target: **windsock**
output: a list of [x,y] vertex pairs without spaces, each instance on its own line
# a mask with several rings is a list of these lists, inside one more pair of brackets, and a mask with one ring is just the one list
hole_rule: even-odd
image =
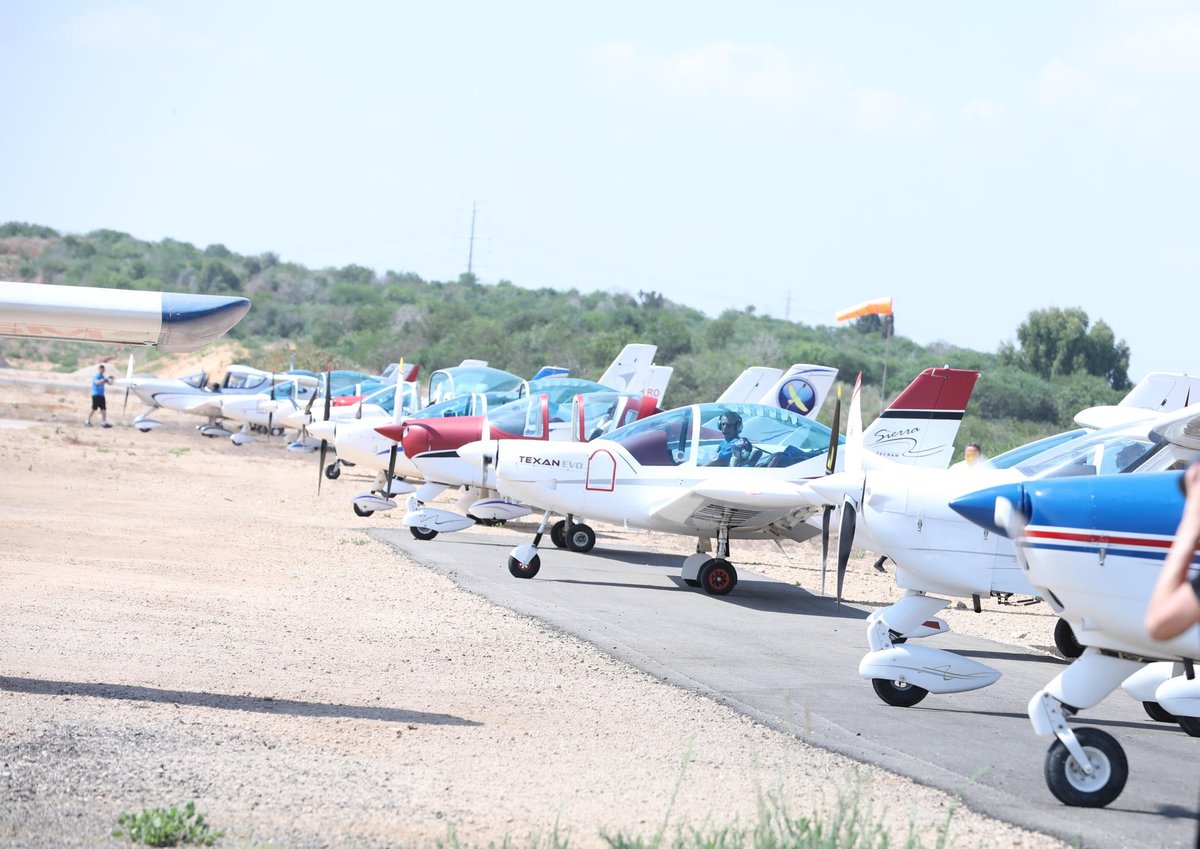
[[860,304],[835,314],[835,320],[840,321],[845,321],[862,317],[869,314],[892,315],[893,311],[893,298],[889,296]]

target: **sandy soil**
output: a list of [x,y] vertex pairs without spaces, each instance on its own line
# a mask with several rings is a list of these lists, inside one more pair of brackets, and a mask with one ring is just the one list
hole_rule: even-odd
[[[602,831],[639,834],[754,823],[762,799],[778,799],[792,815],[828,815],[850,796],[890,825],[893,845],[902,845],[911,823],[928,846],[952,810],[948,847],[1058,847],[1060,842],[967,812],[950,797],[770,730],[701,696],[665,685],[566,635],[488,603],[366,536],[368,526],[399,526],[399,511],[358,521],[346,508],[347,478],[317,486],[316,460],[287,453],[278,439],[237,448],[226,440],[205,440],[182,415],[150,435],[125,426],[138,410],[121,413],[121,395],[110,390],[114,429],[84,429],[90,366],[74,376],[0,369],[0,508],[4,526],[0,575],[0,844],[19,847],[120,845],[110,834],[122,812],[194,801],[225,837],[219,845],[340,846],[431,845],[455,835],[466,846],[565,834],[576,847],[603,846]],[[983,614],[949,611],[953,627],[1020,645],[1048,646],[1053,621],[1044,607],[1007,609],[987,605]],[[817,546],[739,544],[739,565],[815,589],[820,583]],[[851,565],[846,597],[877,606],[898,595],[889,575],[876,574],[865,556]],[[680,552],[682,540],[635,533],[630,541]],[[183,374],[184,366],[163,363],[160,374]]]

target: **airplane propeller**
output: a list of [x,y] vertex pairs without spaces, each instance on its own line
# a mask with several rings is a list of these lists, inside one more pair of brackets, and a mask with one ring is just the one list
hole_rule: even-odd
[[[332,399],[331,392],[331,365],[328,365],[326,373],[325,396],[325,421],[330,419]],[[319,474],[318,481],[318,494],[319,496],[321,485],[321,480],[324,476],[325,463],[328,447],[328,441],[322,438],[320,448]],[[310,400],[309,405],[310,409],[315,396],[314,392],[314,398]]]
[[[833,474],[836,464],[841,416],[842,387],[839,383],[836,400],[825,467],[825,475]],[[825,594],[825,581],[827,569],[831,515],[834,509],[833,505],[825,505],[822,512],[822,525],[821,592]]]
[[128,402],[133,374],[133,353],[130,353],[127,368],[125,393],[122,411],[124,413],[127,409]]
[[837,608],[840,612],[844,581],[849,559],[852,552],[856,525],[856,509],[852,501],[847,497],[843,503],[839,530],[837,571],[836,580],[836,590]]
[[[267,433],[268,439],[271,435],[273,430],[273,422],[274,406],[272,405],[268,412],[268,420]],[[269,398],[272,402],[276,400],[276,390],[275,373],[272,371],[271,378],[271,388]]]

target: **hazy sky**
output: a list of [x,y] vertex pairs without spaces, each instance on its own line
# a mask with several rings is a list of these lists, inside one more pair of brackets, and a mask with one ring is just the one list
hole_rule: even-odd
[[167,237],[324,267],[356,264],[450,280],[467,269],[473,206],[476,212],[473,269],[484,283],[507,279],[521,286],[658,292],[714,316],[733,306],[812,324],[832,324],[835,311],[878,296],[894,296],[897,331],[923,344],[941,340],[989,351],[1008,339],[1033,308],[1080,306],[1131,345],[1133,380],[1152,370],[1200,371],[1194,304],[1200,260],[1200,6],[1167,2],[845,3],[565,2],[243,2],[145,3],[0,0],[0,221],[28,221],[73,234],[108,227],[151,241]]

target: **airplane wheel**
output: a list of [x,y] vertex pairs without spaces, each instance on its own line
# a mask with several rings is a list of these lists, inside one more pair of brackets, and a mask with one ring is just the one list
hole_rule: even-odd
[[421,527],[410,527],[410,531],[413,537],[418,540],[426,541],[434,539],[438,535],[439,531]]
[[1182,729],[1191,737],[1200,737],[1200,718],[1187,716],[1177,716],[1176,720]]
[[1104,807],[1120,795],[1128,777],[1128,763],[1120,744],[1109,734],[1099,729],[1084,727],[1074,732],[1093,770],[1092,776],[1085,775],[1077,766],[1062,741],[1056,740],[1047,752],[1044,765],[1045,780],[1052,794],[1064,804],[1080,807]]
[[511,575],[518,578],[528,579],[534,577],[540,569],[540,556],[535,554],[528,564],[523,564],[514,557],[510,556],[508,559],[508,568]]
[[352,506],[355,514],[361,517],[370,517],[376,511],[361,508],[357,503],[353,503]]
[[137,429],[142,433],[148,433],[153,429],[148,427],[142,428],[144,427],[138,427]]
[[285,433],[285,429],[280,427],[274,427],[269,431],[269,435],[275,437],[281,436]]
[[571,527],[565,537],[568,549],[578,553],[587,553],[594,547],[596,539],[595,532],[587,524],[576,524]]
[[887,704],[898,707],[909,707],[914,706],[923,700],[928,694],[928,690],[907,682],[884,679],[872,679],[872,685],[877,695]]
[[324,472],[326,479],[335,480],[339,478],[341,473],[340,465],[337,461],[326,466]]
[[567,548],[566,535],[566,520],[560,520],[551,527],[550,536],[552,542],[557,548],[562,549]]
[[1157,722],[1170,723],[1178,722],[1180,718],[1166,710],[1161,704],[1153,701],[1143,701],[1142,704],[1145,711],[1150,718]]
[[707,561],[701,568],[698,575],[699,584],[707,594],[721,596],[729,594],[737,583],[737,574],[733,566],[726,560],[719,558],[715,558]]
[[1071,660],[1079,657],[1083,651],[1083,647],[1078,641],[1068,622],[1061,618],[1057,621],[1054,631],[1054,639],[1055,645],[1064,658]]

